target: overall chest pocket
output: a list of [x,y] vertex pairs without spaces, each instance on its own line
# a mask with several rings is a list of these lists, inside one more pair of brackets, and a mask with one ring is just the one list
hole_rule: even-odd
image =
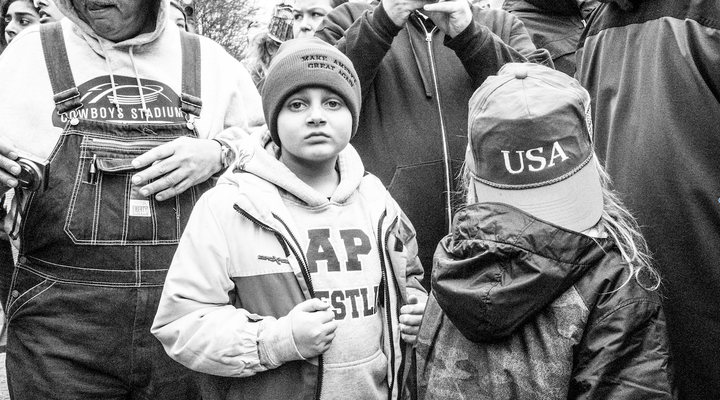
[[195,204],[202,192],[210,188],[211,182],[207,181],[192,187],[176,197],[161,202],[152,197],[143,197],[139,192],[139,188],[131,184],[131,177],[140,170],[132,167],[131,163],[133,159],[149,150],[174,138],[163,138],[144,140],[114,140],[85,137],[81,144],[78,170],[71,197],[64,229],[74,243],[82,245],[153,245],[176,244],[180,237]]

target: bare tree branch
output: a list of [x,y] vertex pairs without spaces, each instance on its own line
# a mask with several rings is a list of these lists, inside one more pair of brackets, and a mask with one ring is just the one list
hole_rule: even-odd
[[214,40],[224,47],[232,55],[240,61],[244,51],[248,44],[247,32],[254,16],[260,8],[258,2],[267,0],[200,0],[195,2],[195,19],[199,33]]

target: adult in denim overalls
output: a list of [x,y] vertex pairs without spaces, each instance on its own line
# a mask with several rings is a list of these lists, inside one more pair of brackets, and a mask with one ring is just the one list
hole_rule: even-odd
[[[221,168],[217,142],[195,140],[198,153],[205,154],[209,142],[218,150],[212,157],[196,160],[210,165],[201,178],[191,177],[187,188],[161,180],[169,144],[192,140],[197,137],[192,117],[200,115],[199,45],[197,36],[182,35],[183,61],[181,109],[186,118],[180,123],[118,123],[82,118],[84,91],[76,86],[68,59],[77,53],[66,52],[60,25],[42,27],[42,42],[57,112],[67,117],[65,128],[50,155],[50,180],[46,190],[16,192],[24,197],[16,233],[20,236],[20,257],[12,274],[6,307],[9,322],[7,363],[10,389],[14,398],[170,399],[199,398],[189,372],[166,356],[160,344],[149,332],[167,270],[179,238],[196,200],[210,185],[209,177]],[[132,19],[110,20],[117,30],[107,29],[93,19],[98,11],[83,13],[84,0],[72,0],[79,13],[99,35],[107,34],[106,39],[118,41],[147,30],[147,26]],[[136,12],[145,12],[146,0],[118,0]],[[157,159],[159,163],[147,169],[142,168]]]

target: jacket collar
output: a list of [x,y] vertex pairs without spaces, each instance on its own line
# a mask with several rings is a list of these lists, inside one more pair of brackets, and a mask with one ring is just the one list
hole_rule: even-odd
[[471,341],[482,341],[506,337],[569,289],[591,269],[595,267],[615,246],[613,240],[593,237],[566,230],[538,219],[512,206],[496,203],[477,203],[459,210],[454,218],[452,233],[444,238],[436,251],[432,279],[432,289],[440,306],[457,328]]

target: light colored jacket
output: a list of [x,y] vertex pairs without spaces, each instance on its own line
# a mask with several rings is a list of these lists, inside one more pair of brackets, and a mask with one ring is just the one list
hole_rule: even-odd
[[283,165],[259,147],[244,148],[236,171],[224,174],[217,185],[201,198],[193,212],[170,269],[152,332],[160,339],[169,355],[191,369],[205,373],[204,398],[319,398],[318,384],[322,379],[322,360],[303,360],[294,346],[288,314],[295,305],[315,295],[305,255],[297,239],[298,229],[281,196],[292,196],[317,212],[350,202],[363,202],[370,213],[357,218],[370,218],[377,230],[373,235],[381,252],[383,275],[378,302],[383,316],[385,354],[388,358],[388,382],[396,398],[406,372],[401,370],[407,350],[401,345],[398,322],[399,310],[410,293],[426,298],[419,281],[422,275],[422,268],[416,256],[417,251],[412,226],[376,177],[365,173],[360,158],[350,145],[340,155],[338,163],[342,182],[329,200],[303,183]]

